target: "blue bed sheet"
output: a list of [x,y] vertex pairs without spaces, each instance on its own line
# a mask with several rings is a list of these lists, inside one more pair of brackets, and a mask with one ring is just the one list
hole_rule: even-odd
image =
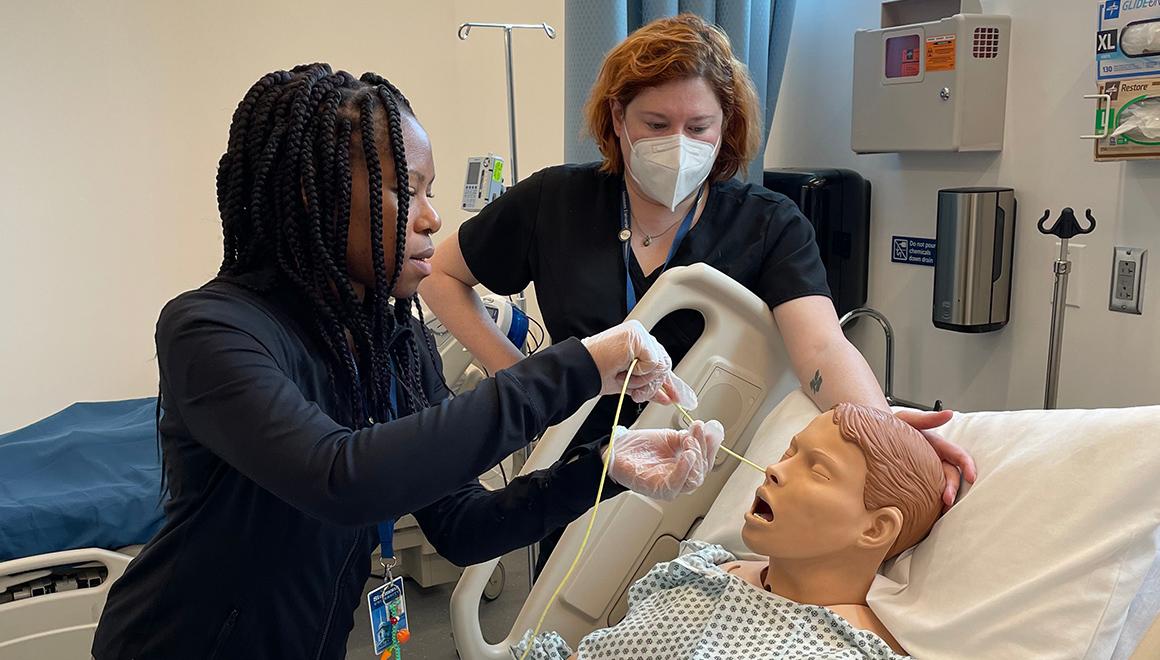
[[155,397],[117,402],[77,403],[52,416],[21,429],[0,436],[0,561],[55,551],[86,547],[115,548],[146,542],[160,528],[163,517],[160,495],[161,470],[156,446]]

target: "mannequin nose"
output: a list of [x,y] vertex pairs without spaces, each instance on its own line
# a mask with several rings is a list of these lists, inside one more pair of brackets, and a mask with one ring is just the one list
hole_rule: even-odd
[[779,486],[783,484],[783,478],[778,469],[776,465],[771,465],[766,468],[766,476],[768,481],[772,483],[772,485]]

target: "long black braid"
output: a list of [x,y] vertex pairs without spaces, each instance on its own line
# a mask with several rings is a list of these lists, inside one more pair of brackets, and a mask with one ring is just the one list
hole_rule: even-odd
[[[429,405],[421,380],[418,346],[413,332],[392,343],[397,331],[408,327],[418,306],[413,298],[391,301],[390,296],[403,270],[410,200],[409,178],[402,132],[403,113],[414,116],[409,102],[390,81],[371,73],[357,78],[322,63],[267,74],[251,87],[234,113],[227,149],[219,163],[217,190],[224,237],[224,253],[220,275],[234,276],[273,270],[279,283],[292,287],[309,306],[315,330],[328,355],[332,384],[342,372],[351,403],[351,422],[358,427],[387,417],[392,372],[397,376],[399,414],[417,411]],[[352,154],[356,135],[360,138],[369,180],[374,287],[367,287],[366,300],[359,300],[348,274],[346,257],[352,188]],[[384,228],[381,167],[376,144],[386,134],[394,164],[398,194],[393,262],[388,262],[381,239]],[[430,351],[435,347],[420,324],[421,331]]]

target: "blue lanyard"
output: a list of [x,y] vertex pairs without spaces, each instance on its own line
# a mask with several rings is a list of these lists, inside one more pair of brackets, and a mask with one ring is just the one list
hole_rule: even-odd
[[[622,214],[620,235],[623,245],[623,258],[625,269],[626,315],[632,312],[637,303],[637,297],[631,278],[630,262],[631,240],[629,199],[627,193],[627,188],[622,188]],[[681,223],[674,238],[667,256],[660,270],[662,273],[666,270],[678,247],[690,230],[704,187],[702,186],[698,191],[696,199]]]
[[[383,522],[378,525],[382,559],[386,568],[386,559],[394,559],[393,539],[395,520],[391,519]],[[391,421],[398,418],[397,383],[397,377],[395,373],[393,360],[389,359],[388,364],[389,380],[389,388],[388,393],[389,401],[388,420],[379,421]],[[362,388],[361,381],[356,360],[355,365],[355,376],[359,381],[355,387]]]
[[[389,419],[384,421],[390,421],[398,418],[397,387],[397,377],[394,370],[394,360],[389,358],[388,364],[389,376],[390,380],[388,393],[389,399]],[[361,378],[356,361],[354,365],[357,388],[362,388],[361,382]],[[364,401],[362,413],[363,412],[365,417],[366,409],[366,405]]]
[[[381,549],[380,553],[385,566],[386,560],[394,558],[393,538],[395,525],[395,520],[391,519],[378,524],[378,529]],[[390,421],[398,418],[397,397],[397,379],[393,367],[393,361],[390,361],[390,370],[389,401],[389,413]]]
[[397,378],[395,373],[393,360],[389,360],[390,379],[388,395],[389,399],[389,419],[393,420],[398,418],[397,385]]
[[395,520],[389,520],[378,525],[381,553],[381,558],[385,561],[394,557],[393,540]]

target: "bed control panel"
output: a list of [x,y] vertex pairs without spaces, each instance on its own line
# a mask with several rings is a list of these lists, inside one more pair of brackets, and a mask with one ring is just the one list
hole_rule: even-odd
[[[755,383],[760,380],[747,374],[737,366],[718,358],[712,366],[705,381],[697,390],[698,406],[692,413],[695,419],[704,420],[715,419],[721,422],[725,430],[725,447],[743,454],[745,449],[734,446],[742,431],[747,427],[764,396],[762,387]],[[680,428],[688,427],[688,423],[678,413],[672,423]],[[715,468],[731,458],[721,451],[716,459]]]

